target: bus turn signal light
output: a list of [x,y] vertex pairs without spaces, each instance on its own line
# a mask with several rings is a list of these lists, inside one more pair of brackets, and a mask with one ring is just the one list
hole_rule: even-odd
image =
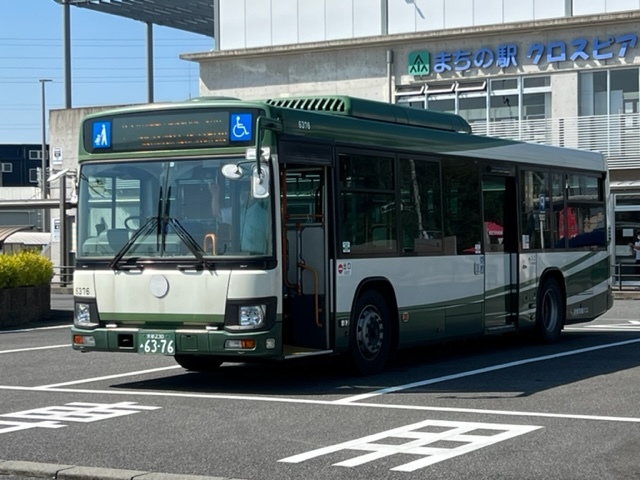
[[255,349],[256,341],[252,339],[244,339],[240,340],[225,340],[225,349],[230,349],[239,350],[237,349],[246,350],[250,350]]
[[73,343],[76,345],[91,346],[91,347],[95,346],[95,338],[91,336],[75,335],[74,335],[73,339]]

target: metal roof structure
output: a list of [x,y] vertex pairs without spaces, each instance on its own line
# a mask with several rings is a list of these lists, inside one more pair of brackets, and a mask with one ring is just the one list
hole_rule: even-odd
[[45,246],[51,244],[51,233],[46,232],[20,231],[22,232],[17,232],[8,237],[4,242],[5,245],[10,244],[20,244],[24,245],[28,247],[35,246]]
[[219,0],[53,0],[63,7],[63,39],[64,61],[64,108],[68,109],[72,108],[71,67],[71,19],[70,11],[72,6],[123,17],[146,23],[147,28],[147,103],[154,103],[153,36],[153,26],[158,25],[207,36],[216,39],[219,32]]
[[84,8],[103,13],[115,15],[151,24],[164,26],[207,36],[214,37],[214,0],[53,0],[60,4],[65,4],[76,7]]
[[27,225],[23,226],[0,226],[0,248],[6,239],[12,235],[17,232],[34,229],[34,225]]

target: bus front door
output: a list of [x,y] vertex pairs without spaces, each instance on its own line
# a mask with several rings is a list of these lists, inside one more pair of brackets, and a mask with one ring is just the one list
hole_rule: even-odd
[[515,176],[484,175],[482,181],[484,246],[483,250],[485,258],[485,330],[489,332],[508,330],[515,328],[515,314],[518,276],[517,221],[517,205]]
[[330,348],[329,333],[328,283],[327,268],[328,259],[326,222],[325,213],[327,209],[327,171],[326,167],[288,164],[281,174],[281,182],[283,205],[283,241],[284,281],[283,330],[285,350],[285,356],[298,356],[326,351]]

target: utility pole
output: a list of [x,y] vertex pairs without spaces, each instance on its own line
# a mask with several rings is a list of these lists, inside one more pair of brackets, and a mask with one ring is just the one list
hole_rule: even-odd
[[[46,133],[46,111],[45,88],[45,83],[53,81],[50,79],[40,79],[42,100],[42,134],[41,157],[41,195],[43,200],[47,200],[49,192],[47,178],[47,156]],[[50,230],[49,209],[44,209],[42,217],[43,221],[42,231],[46,232]]]

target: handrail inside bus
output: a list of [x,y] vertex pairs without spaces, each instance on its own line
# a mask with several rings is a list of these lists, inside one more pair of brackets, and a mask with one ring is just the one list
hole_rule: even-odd
[[213,233],[207,233],[204,238],[203,244],[203,248],[206,253],[207,244],[207,240],[211,240],[212,250],[212,255],[215,256],[216,254],[216,235]]
[[299,262],[298,265],[300,268],[308,270],[314,274],[314,293],[315,309],[314,307],[315,315],[315,323],[318,328],[322,328],[322,324],[319,319],[319,299],[318,272],[313,268],[307,265],[303,262]]

